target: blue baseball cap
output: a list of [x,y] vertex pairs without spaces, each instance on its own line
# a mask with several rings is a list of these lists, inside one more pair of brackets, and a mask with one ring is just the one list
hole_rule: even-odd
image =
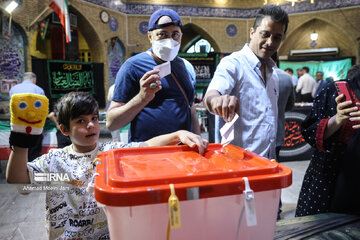
[[[153,31],[151,30],[162,28],[173,25],[175,26],[179,26],[182,30],[182,23],[179,15],[174,11],[170,9],[160,9],[156,11],[151,15],[148,26],[148,31]],[[156,22],[163,16],[167,16],[171,18],[173,22],[169,22],[164,24],[156,24]]]

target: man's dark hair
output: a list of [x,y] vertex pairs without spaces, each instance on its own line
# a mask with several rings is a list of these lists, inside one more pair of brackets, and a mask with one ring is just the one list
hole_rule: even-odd
[[356,75],[360,74],[360,64],[356,64],[358,65],[354,65],[348,70],[347,75],[347,79],[353,79]]
[[321,73],[319,74],[323,75],[325,74],[321,71],[317,71],[317,73],[315,74]]
[[309,73],[309,68],[305,66],[306,67],[301,68],[304,70],[305,70],[306,73]]
[[97,102],[91,94],[84,92],[70,92],[60,98],[57,102],[54,108],[55,115],[57,119],[59,125],[63,124],[68,131],[70,128],[70,120],[74,119],[82,115],[87,115],[97,113],[99,108]]
[[286,68],[285,71],[291,72],[293,75],[293,72],[292,68]]
[[261,25],[262,19],[266,16],[270,16],[273,21],[277,23],[280,23],[285,25],[284,34],[286,33],[289,21],[288,15],[281,7],[273,5],[265,5],[258,11],[253,27],[254,31],[256,31],[257,27]]

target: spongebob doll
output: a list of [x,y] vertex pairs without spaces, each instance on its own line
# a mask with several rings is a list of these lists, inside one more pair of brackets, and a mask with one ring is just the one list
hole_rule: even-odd
[[18,94],[13,94],[10,101],[11,121],[10,123],[11,127],[11,132],[9,141],[10,143],[10,147],[17,146],[27,148],[33,147],[36,142],[37,138],[41,137],[46,118],[48,114],[49,102],[48,98],[44,95],[28,93],[22,93]]

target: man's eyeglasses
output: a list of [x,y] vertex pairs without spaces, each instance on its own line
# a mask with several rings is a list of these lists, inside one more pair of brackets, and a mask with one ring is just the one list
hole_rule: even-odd
[[175,40],[179,40],[180,39],[182,34],[178,31],[173,31],[175,32],[170,33],[166,31],[160,31],[156,33],[155,32],[156,37],[161,40],[162,39],[170,38],[170,34],[171,36],[171,38]]

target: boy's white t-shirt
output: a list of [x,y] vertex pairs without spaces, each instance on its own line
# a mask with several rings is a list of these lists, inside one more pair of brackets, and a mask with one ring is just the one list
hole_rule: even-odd
[[[107,220],[104,211],[98,206],[94,196],[87,192],[88,183],[92,181],[95,170],[92,163],[99,153],[109,150],[118,148],[139,147],[140,143],[132,143],[126,144],[119,142],[107,142],[105,143],[98,143],[96,147],[93,151],[86,153],[78,153],[73,150],[72,145],[66,147],[62,149],[52,149],[46,154],[36,159],[32,162],[27,163],[31,183],[46,190],[46,224],[49,235],[49,239],[67,239],[71,238],[78,239],[109,239],[109,234],[107,226]],[[68,175],[70,181],[46,182],[38,182],[34,180],[34,173],[59,173]]]

